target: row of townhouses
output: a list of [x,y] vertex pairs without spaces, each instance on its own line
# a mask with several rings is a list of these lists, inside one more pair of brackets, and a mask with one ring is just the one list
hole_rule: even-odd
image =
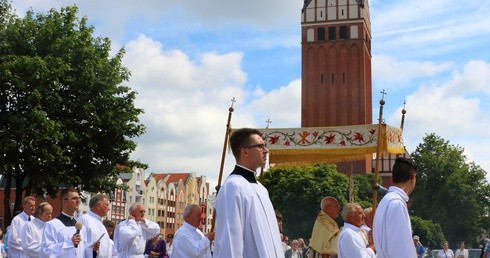
[[[209,198],[210,194],[214,196],[215,193],[211,193],[209,184],[204,176],[196,176],[195,172],[187,173],[164,173],[160,174],[152,173],[147,176],[145,174],[145,170],[140,168],[133,168],[133,173],[121,173],[117,179],[117,184],[126,186],[128,190],[115,189],[113,193],[108,193],[111,207],[106,219],[111,220],[117,224],[128,217],[128,210],[131,205],[136,202],[144,204],[146,211],[145,217],[150,220],[157,222],[160,226],[162,235],[171,234],[175,234],[178,228],[183,225],[184,220],[183,215],[183,211],[186,206],[190,204],[197,204],[201,207],[203,212],[202,219],[202,231],[206,233],[211,230],[211,226],[214,206],[208,201],[215,198]],[[88,203],[92,194],[82,190],[81,194],[82,200],[77,216],[80,216],[89,211]],[[55,216],[61,212],[61,201],[58,197],[54,199],[50,198],[43,199],[39,199],[38,203],[42,201],[48,201],[53,207],[53,215]],[[0,223],[5,227],[3,221],[4,207],[0,204]],[[13,189],[10,197],[11,209],[15,200],[15,189]],[[3,188],[0,191],[0,198],[5,199]]]

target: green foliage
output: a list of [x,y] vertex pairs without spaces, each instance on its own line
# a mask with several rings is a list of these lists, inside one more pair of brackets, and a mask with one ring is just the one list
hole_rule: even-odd
[[[349,178],[344,174],[337,172],[335,165],[319,164],[314,165],[296,166],[282,166],[274,167],[265,173],[263,183],[265,187],[269,190],[271,200],[275,208],[281,212],[284,218],[284,231],[292,238],[296,238],[301,237],[307,239],[311,236],[311,231],[317,215],[320,210],[320,203],[323,198],[327,196],[333,196],[337,198],[341,206],[348,202]],[[372,194],[372,176],[358,175],[354,177],[355,182],[354,187],[354,200],[367,206],[371,206]],[[343,224],[340,215],[338,219],[339,224]]]
[[413,214],[440,224],[447,240],[451,243],[456,243],[463,240],[470,244],[476,245],[477,237],[485,231],[484,219],[488,220],[490,187],[485,178],[485,171],[472,162],[468,162],[462,147],[452,145],[447,141],[434,134],[428,134],[418,146],[412,157],[418,166],[417,185],[412,195],[413,201]]
[[433,249],[441,247],[445,239],[440,225],[430,220],[425,220],[419,217],[415,216],[411,216],[411,220],[413,235],[419,235],[421,243],[425,246],[428,246]]
[[[145,128],[139,121],[138,116],[144,111],[133,106],[137,93],[122,84],[129,79],[130,73],[122,64],[124,49],[120,49],[111,57],[111,41],[107,38],[93,37],[94,27],[87,25],[87,17],[77,18],[77,7],[73,6],[34,15],[30,10],[23,19],[10,15],[14,18],[1,20],[0,35],[0,153],[5,153],[0,161],[0,173],[8,177],[13,176],[18,186],[25,182],[29,182],[25,189],[34,193],[55,195],[60,186],[79,186],[85,190],[95,192],[108,192],[115,188],[115,177],[121,171],[115,168],[117,164],[129,166],[139,165],[145,168],[144,164],[130,160],[129,156],[137,144],[131,139],[144,133]],[[5,1],[1,0],[0,11],[2,15],[10,10]]]

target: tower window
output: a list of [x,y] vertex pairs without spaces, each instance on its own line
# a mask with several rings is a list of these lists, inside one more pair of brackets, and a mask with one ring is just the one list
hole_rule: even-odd
[[343,83],[345,83],[345,73],[343,73],[343,77],[342,80],[343,78]]
[[325,39],[325,29],[324,27],[320,27],[317,29],[318,37],[318,41],[324,41]]
[[331,77],[331,82],[334,83],[334,75],[332,72]]
[[328,30],[328,36],[329,38],[327,39],[331,40],[335,40],[336,38],[336,27],[329,27]]
[[323,74],[321,74],[321,84],[323,84],[324,78]]
[[339,31],[339,39],[348,39],[348,30],[347,26],[340,26]]

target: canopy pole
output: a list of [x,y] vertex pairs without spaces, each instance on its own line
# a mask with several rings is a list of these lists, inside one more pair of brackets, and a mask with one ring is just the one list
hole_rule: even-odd
[[406,105],[406,101],[404,101],[403,104],[403,108],[401,112],[402,114],[402,116],[400,128],[402,131],[403,132],[405,117],[406,111],[405,107]]
[[[263,183],[264,175],[264,169],[263,165],[260,169],[260,175],[259,180],[262,184]],[[271,122],[272,124],[272,122],[269,117],[265,122],[266,122],[266,128],[264,129],[268,129]]]
[[[236,103],[235,97],[233,97],[231,101],[232,101],[232,103],[229,109],[229,112],[226,127],[224,142],[223,146],[222,153],[220,168],[217,186],[216,187],[216,197],[217,197],[221,184],[223,172],[226,153],[229,137],[231,133],[231,118],[234,110],[233,106],[235,101]],[[211,232],[214,232],[215,226],[216,215],[216,211],[214,209],[211,225]]]
[[378,186],[377,184],[379,176],[379,165],[381,153],[381,142],[380,144],[382,126],[383,122],[383,107],[385,103],[384,98],[384,96],[386,93],[384,89],[380,92],[382,95],[382,97],[379,103],[380,103],[379,115],[378,122],[378,133],[377,131],[378,138],[376,155],[375,166],[375,173],[373,187],[373,198],[372,211],[373,217],[376,210],[378,201],[377,202],[378,196]]

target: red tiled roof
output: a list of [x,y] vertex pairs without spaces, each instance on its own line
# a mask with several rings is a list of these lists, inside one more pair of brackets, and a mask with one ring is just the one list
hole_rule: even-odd
[[190,173],[171,173],[168,181],[169,183],[172,182],[177,182],[182,179],[183,183],[184,181],[185,183],[190,175]]
[[168,175],[167,173],[161,174],[155,174],[153,173],[152,175],[155,179],[157,182],[163,179]]

